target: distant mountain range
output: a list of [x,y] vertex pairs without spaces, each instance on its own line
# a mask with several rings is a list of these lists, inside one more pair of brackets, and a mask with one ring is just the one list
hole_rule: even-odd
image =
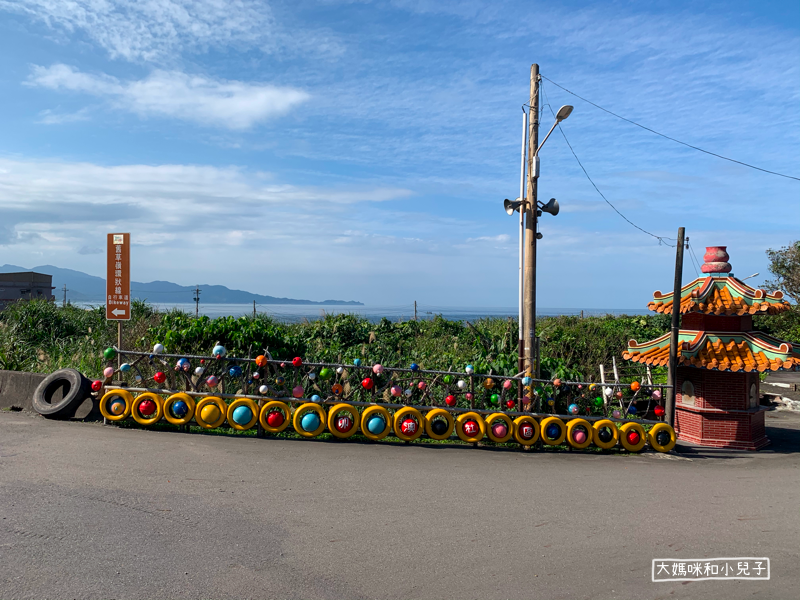
[[[14,265],[6,264],[0,267],[0,273],[32,271],[52,275],[55,296],[59,302],[63,297],[63,286],[67,285],[67,300],[89,302],[93,301],[104,302],[106,286],[105,279],[74,270],[61,268],[50,265],[43,265],[28,269]],[[356,301],[331,300],[317,301],[299,299],[281,298],[230,289],[224,286],[203,284],[198,286],[201,290],[200,299],[201,303],[212,304],[242,304],[256,302],[260,304],[326,305],[364,305]],[[165,281],[155,281],[144,283],[131,281],[131,294],[134,299],[145,299],[157,303],[188,303],[193,302],[195,286],[183,286]]]

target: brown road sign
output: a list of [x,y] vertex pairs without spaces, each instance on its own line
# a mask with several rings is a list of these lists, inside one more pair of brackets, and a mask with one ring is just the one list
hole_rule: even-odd
[[111,234],[107,234],[107,276],[106,299],[106,320],[130,320],[130,233]]

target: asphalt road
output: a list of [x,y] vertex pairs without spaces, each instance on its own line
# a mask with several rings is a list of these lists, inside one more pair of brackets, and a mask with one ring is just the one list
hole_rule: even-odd
[[[76,422],[54,422],[24,413],[0,413],[0,598],[548,598],[632,598],[746,598],[795,599],[800,581],[800,513],[799,509],[800,414],[768,413],[768,433],[776,443],[761,454],[682,450],[679,455],[620,456],[559,452],[517,452],[457,447],[278,440],[143,431]],[[652,558],[766,556],[771,558],[772,580],[651,583]]]

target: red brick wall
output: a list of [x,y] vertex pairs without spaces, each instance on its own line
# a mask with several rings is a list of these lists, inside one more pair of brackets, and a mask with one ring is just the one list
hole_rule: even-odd
[[757,373],[741,373],[708,370],[691,367],[677,367],[677,394],[676,402],[679,406],[683,401],[682,389],[684,381],[689,380],[694,385],[695,399],[694,406],[698,408],[712,408],[724,410],[746,410],[748,406],[748,392],[750,383],[757,383],[758,379]]

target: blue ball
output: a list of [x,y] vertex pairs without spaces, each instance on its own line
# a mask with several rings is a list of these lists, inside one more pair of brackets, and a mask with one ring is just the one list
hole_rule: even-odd
[[182,400],[178,400],[171,405],[172,412],[175,417],[179,418],[183,418],[187,414],[189,409],[187,403]]
[[577,404],[573,403],[574,404],[570,404],[568,408],[568,412],[571,414],[576,414],[579,412],[579,408]]
[[360,366],[361,364],[361,359],[357,358],[355,360],[354,358],[353,364],[356,366]]
[[190,366],[190,361],[186,358],[182,358],[178,360],[177,365],[179,367],[182,369],[188,369]]
[[627,412],[630,414],[636,414],[636,407],[632,405],[628,407]]
[[527,376],[526,376],[522,378],[522,383],[524,386],[528,386],[531,385],[532,381],[532,378]]
[[369,419],[367,424],[367,428],[370,433],[377,435],[384,431],[386,427],[386,423],[384,419],[380,416],[374,416]]
[[316,395],[312,395],[310,399],[314,402],[318,402],[321,400],[320,396],[315,394]]
[[309,412],[302,416],[301,422],[301,426],[304,431],[308,432],[312,432],[319,428],[320,424],[320,419],[318,415],[314,412]]
[[124,363],[120,365],[120,371],[125,372],[127,372],[131,370],[131,365],[127,363]]
[[229,375],[232,377],[240,377],[242,374],[242,370],[240,366],[236,365],[233,365],[229,370]]
[[232,417],[234,422],[239,425],[243,426],[247,424],[252,420],[253,414],[250,408],[242,405],[234,409]]
[[410,365],[410,369],[415,372],[419,370],[419,366],[417,363],[413,363]]
[[549,439],[557,439],[561,432],[561,428],[557,424],[553,423],[548,426],[546,430],[546,434]]

